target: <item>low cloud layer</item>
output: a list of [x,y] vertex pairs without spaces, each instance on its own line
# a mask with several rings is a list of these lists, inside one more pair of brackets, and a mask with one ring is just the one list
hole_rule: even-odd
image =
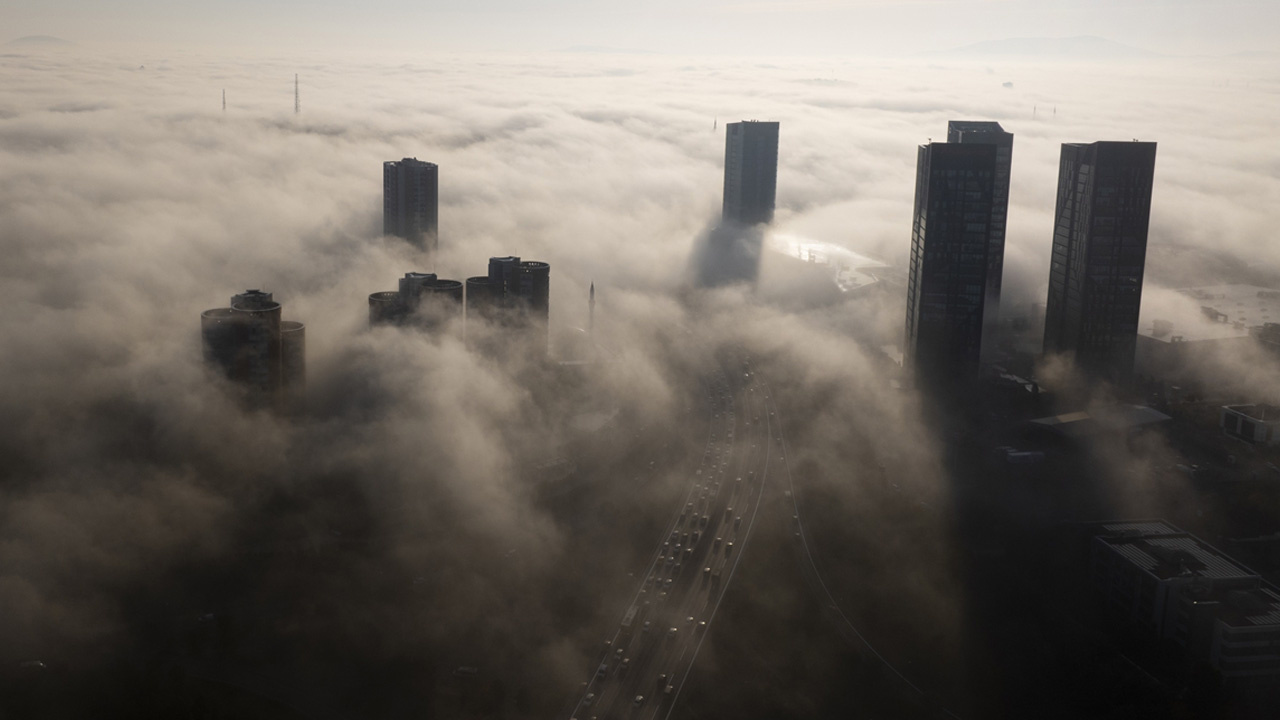
[[[594,622],[612,613],[619,578],[584,580],[568,545],[586,523],[550,510],[535,479],[585,452],[574,416],[619,411],[627,428],[661,428],[688,413],[717,347],[739,346],[760,357],[811,412],[797,454],[815,465],[881,455],[912,471],[900,480],[925,502],[946,506],[940,462],[929,448],[883,440],[912,437],[929,410],[891,383],[894,371],[876,348],[899,340],[902,299],[877,294],[832,304],[780,303],[733,288],[702,295],[691,290],[691,254],[719,215],[724,123],[744,118],[781,120],[777,229],[841,245],[901,267],[907,258],[916,144],[943,137],[950,119],[995,119],[1016,135],[1004,285],[1010,303],[1044,302],[1059,143],[1134,138],[1159,141],[1150,243],[1154,255],[1176,247],[1211,252],[1264,273],[1280,271],[1280,251],[1271,240],[1280,206],[1280,150],[1267,139],[1280,108],[1280,78],[1266,65],[1155,61],[1117,68],[816,60],[784,61],[586,55],[214,59],[185,53],[131,57],[10,52],[0,58],[6,93],[0,99],[0,378],[0,632],[12,657],[117,652],[138,638],[136,611],[149,589],[260,554],[262,604],[304,613],[286,578],[340,605],[340,584],[390,582],[366,568],[396,566],[398,576],[430,587],[430,614],[406,619],[393,592],[381,610],[394,617],[361,652],[394,656],[411,637],[447,644],[462,636],[509,639],[555,683],[572,682]],[[459,336],[367,328],[366,297],[412,269],[459,279],[483,273],[488,256],[510,254],[550,262],[553,333],[586,326],[588,285],[597,285],[596,332],[610,362],[579,376],[516,356],[489,358],[469,350]],[[199,366],[198,314],[250,286],[274,292],[288,318],[307,323],[309,401],[292,418],[245,412]],[[410,156],[440,164],[440,255],[431,263],[398,239],[381,237],[380,162]],[[373,531],[391,541],[321,580],[295,578],[287,552],[335,546]],[[666,509],[678,473],[653,477],[629,501]],[[1166,262],[1147,277],[1152,287],[1194,284],[1196,264]],[[167,609],[217,605],[223,591],[196,583]],[[915,596],[943,616],[944,578]],[[641,431],[615,442],[655,454]],[[292,114],[293,73],[301,75],[301,115]],[[259,523],[279,516],[285,524],[266,533]],[[783,272],[766,253],[764,273]]]

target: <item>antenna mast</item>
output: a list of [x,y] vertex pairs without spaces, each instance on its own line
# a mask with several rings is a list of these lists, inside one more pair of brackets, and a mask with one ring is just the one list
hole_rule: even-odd
[[300,100],[298,79],[298,75],[295,73],[295,103],[294,107],[295,111],[295,115],[300,113]]

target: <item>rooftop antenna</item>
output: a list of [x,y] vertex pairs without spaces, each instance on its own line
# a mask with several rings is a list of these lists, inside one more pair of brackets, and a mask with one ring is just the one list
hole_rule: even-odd
[[295,74],[295,102],[294,106],[295,114],[300,114],[300,100],[298,78],[299,75]]

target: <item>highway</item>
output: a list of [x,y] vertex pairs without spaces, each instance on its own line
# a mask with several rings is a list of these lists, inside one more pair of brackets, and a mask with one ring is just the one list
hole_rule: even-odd
[[757,384],[747,359],[731,356],[705,382],[710,417],[706,444],[698,465],[690,468],[686,493],[673,510],[672,518],[656,545],[651,561],[629,605],[622,609],[619,624],[603,646],[570,717],[580,720],[669,718],[747,546],[767,477],[773,446],[764,391]]

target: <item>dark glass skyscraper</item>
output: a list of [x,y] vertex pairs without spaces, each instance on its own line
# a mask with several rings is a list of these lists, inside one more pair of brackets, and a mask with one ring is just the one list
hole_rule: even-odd
[[988,144],[996,146],[996,158],[991,225],[987,257],[988,265],[983,317],[982,357],[985,361],[994,350],[999,317],[1010,181],[1013,134],[1003,130],[999,123],[987,121],[949,121],[947,143],[976,144]]
[[398,236],[433,253],[438,247],[438,166],[433,163],[419,161],[414,158],[406,158],[400,161],[384,161],[384,234]]
[[1156,144],[1151,142],[1097,142],[1090,144],[1066,144],[1062,145],[1043,349],[1047,352],[1073,355],[1076,366],[1089,375],[1122,382],[1132,375],[1143,280],[1153,181]]
[[997,156],[996,145],[932,143],[919,146],[908,292],[904,363],[913,370],[922,385],[939,390],[977,376],[982,336],[983,309],[986,292]]
[[779,122],[744,121],[726,124],[726,141],[722,221],[748,225],[771,222],[774,214],[776,189],[779,129]]

